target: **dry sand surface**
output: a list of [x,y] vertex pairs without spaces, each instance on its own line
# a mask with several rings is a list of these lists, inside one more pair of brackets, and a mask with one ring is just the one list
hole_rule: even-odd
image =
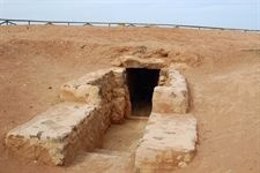
[[[11,129],[29,120],[36,115],[59,101],[58,96],[59,86],[66,81],[79,77],[90,71],[110,66],[114,60],[122,55],[131,54],[144,58],[157,57],[163,58],[168,62],[174,62],[180,64],[183,72],[189,83],[193,99],[192,110],[199,123],[199,141],[197,154],[189,166],[175,171],[177,173],[245,173],[249,172],[256,173],[260,172],[260,34],[223,31],[211,31],[147,28],[106,28],[84,27],[40,26],[29,27],[23,26],[0,27],[0,167],[0,173],[8,173],[15,172],[28,173],[32,172],[43,173],[47,172],[54,173],[72,172],[70,168],[45,166],[8,155],[4,145],[4,136]],[[117,131],[112,129],[114,134],[110,135],[111,139],[118,138]],[[110,140],[106,138],[107,146],[111,146]],[[119,143],[119,148],[125,145]],[[78,170],[85,173],[87,170]],[[126,138],[125,143],[130,143]],[[131,126],[131,131],[135,127]],[[136,131],[141,128],[138,126]]]

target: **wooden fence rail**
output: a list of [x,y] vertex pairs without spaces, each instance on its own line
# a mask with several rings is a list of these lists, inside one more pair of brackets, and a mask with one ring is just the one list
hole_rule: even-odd
[[0,18],[0,26],[7,25],[31,25],[40,24],[59,25],[63,25],[72,26],[70,25],[79,26],[105,26],[112,27],[116,26],[133,27],[155,27],[174,28],[185,28],[191,29],[218,30],[228,30],[232,31],[251,32],[260,32],[260,30],[243,29],[235,28],[214,27],[208,26],[189,25],[173,24],[167,24],[147,23],[133,23],[113,22],[87,22],[67,21],[55,21],[39,20],[19,19],[8,19]]

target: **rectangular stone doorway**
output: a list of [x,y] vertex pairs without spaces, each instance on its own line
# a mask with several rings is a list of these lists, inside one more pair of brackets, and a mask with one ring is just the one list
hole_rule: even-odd
[[154,88],[158,85],[159,77],[160,73],[160,69],[156,69],[136,68],[126,68],[126,79],[129,91],[132,108],[132,115],[135,116],[144,116],[148,117],[150,115],[152,107],[152,100]]

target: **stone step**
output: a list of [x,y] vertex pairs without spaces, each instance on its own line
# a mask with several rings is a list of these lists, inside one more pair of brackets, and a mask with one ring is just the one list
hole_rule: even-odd
[[83,149],[89,151],[93,150],[98,146],[105,131],[109,125],[103,114],[96,107],[84,104],[76,103],[71,103],[65,102],[52,107],[45,112],[38,115],[31,120],[24,124],[19,126],[8,133],[6,139],[6,146],[10,152],[19,156],[33,160],[39,161],[47,164],[62,165],[72,161],[79,150]]
[[135,162],[135,166],[139,172],[143,172],[147,173],[152,172],[164,172],[171,171],[178,167],[185,167],[191,160],[195,154],[197,138],[197,121],[192,115],[188,114],[164,114],[152,113],[149,119],[148,124],[146,127],[144,136],[141,140],[140,144],[136,151]]
[[93,152],[87,152],[89,153],[84,152],[79,154],[73,163],[68,169],[69,172],[77,172],[81,170],[85,170],[82,172],[99,173],[113,173],[117,172],[124,173],[133,173],[134,167],[134,155],[130,153],[126,152],[107,150],[102,149],[98,149]]

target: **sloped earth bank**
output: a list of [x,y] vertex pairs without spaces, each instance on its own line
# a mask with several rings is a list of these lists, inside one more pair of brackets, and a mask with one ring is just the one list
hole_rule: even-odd
[[[0,173],[13,172],[52,172],[56,173],[65,172],[84,172],[84,166],[73,170],[73,165],[68,167],[52,167],[30,162],[7,155],[4,145],[4,136],[11,129],[29,120],[37,114],[58,102],[58,91],[61,84],[65,82],[79,77],[91,71],[111,66],[115,60],[123,55],[133,55],[143,58],[159,57],[169,62],[174,62],[176,67],[180,69],[188,80],[193,101],[191,110],[198,120],[199,128],[199,142],[197,154],[189,166],[183,169],[176,170],[177,173],[196,172],[231,173],[260,172],[260,107],[259,103],[260,97],[260,34],[220,31],[206,31],[171,29],[147,28],[112,28],[39,26],[30,28],[19,26],[17,27],[0,27],[0,138],[1,142],[0,149]],[[118,138],[115,131],[112,135],[108,135],[111,141]],[[124,146],[121,142],[117,148]],[[128,144],[129,140],[122,140]],[[138,126],[136,131],[142,127]],[[136,133],[136,137],[141,134]]]

